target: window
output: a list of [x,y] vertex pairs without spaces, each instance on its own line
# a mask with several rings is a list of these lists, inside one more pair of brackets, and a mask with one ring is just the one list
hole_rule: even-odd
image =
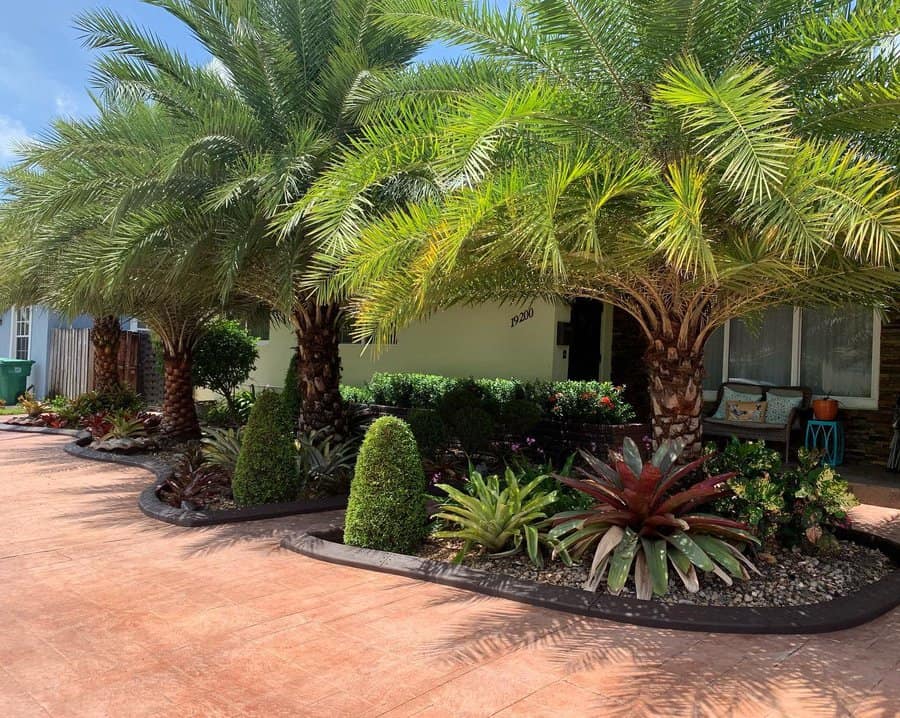
[[26,307],[18,307],[14,309],[13,319],[12,358],[26,360],[30,357],[32,310],[30,306]]
[[766,312],[756,320],[734,319],[713,334],[707,344],[705,355],[706,375],[704,386],[710,399],[722,380],[743,380],[778,385],[802,385],[811,387],[814,395],[830,395],[840,399],[848,408],[876,408],[878,398],[877,384],[880,334],[880,321],[874,311],[857,307],[844,307],[839,310],[778,307]]
[[134,332],[149,332],[150,330],[147,324],[141,320],[135,318],[131,318],[128,323],[128,330]]

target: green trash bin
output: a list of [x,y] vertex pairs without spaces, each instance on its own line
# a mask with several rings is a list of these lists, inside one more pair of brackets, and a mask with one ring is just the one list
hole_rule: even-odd
[[14,405],[27,388],[27,380],[32,367],[35,362],[31,360],[22,360],[6,358],[0,358],[0,398],[9,406]]

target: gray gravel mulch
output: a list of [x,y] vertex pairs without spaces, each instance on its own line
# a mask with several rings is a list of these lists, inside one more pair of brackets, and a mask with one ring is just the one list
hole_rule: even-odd
[[[848,541],[838,541],[839,549],[830,556],[809,556],[797,550],[782,549],[770,554],[772,562],[754,560],[762,576],[752,574],[748,581],[735,580],[730,588],[712,574],[699,574],[700,592],[689,594],[673,571],[670,575],[669,592],[666,596],[653,598],[664,603],[748,607],[795,606],[819,603],[849,594],[883,577],[896,568],[891,559],[880,551]],[[463,565],[528,580],[570,587],[581,588],[587,577],[590,564],[590,556],[569,568],[559,561],[548,562],[543,569],[536,568],[524,554],[499,558],[471,554],[464,560]],[[418,555],[428,559],[451,562],[462,543],[449,540],[429,539]],[[630,578],[621,595],[635,597],[633,584]],[[601,584],[600,591],[605,590],[605,584]]]

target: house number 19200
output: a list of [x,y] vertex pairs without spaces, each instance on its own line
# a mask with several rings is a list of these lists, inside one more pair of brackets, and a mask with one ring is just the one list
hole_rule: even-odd
[[515,327],[522,322],[534,317],[534,309],[535,308],[531,307],[519,313],[511,318],[511,328]]

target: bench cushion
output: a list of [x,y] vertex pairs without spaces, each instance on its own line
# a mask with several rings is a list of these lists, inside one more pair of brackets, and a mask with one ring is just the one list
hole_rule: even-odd
[[784,431],[786,424],[779,425],[766,422],[732,421],[728,421],[724,419],[717,419],[713,417],[704,419],[704,429],[711,429],[725,433],[729,431],[736,430],[769,432]]

